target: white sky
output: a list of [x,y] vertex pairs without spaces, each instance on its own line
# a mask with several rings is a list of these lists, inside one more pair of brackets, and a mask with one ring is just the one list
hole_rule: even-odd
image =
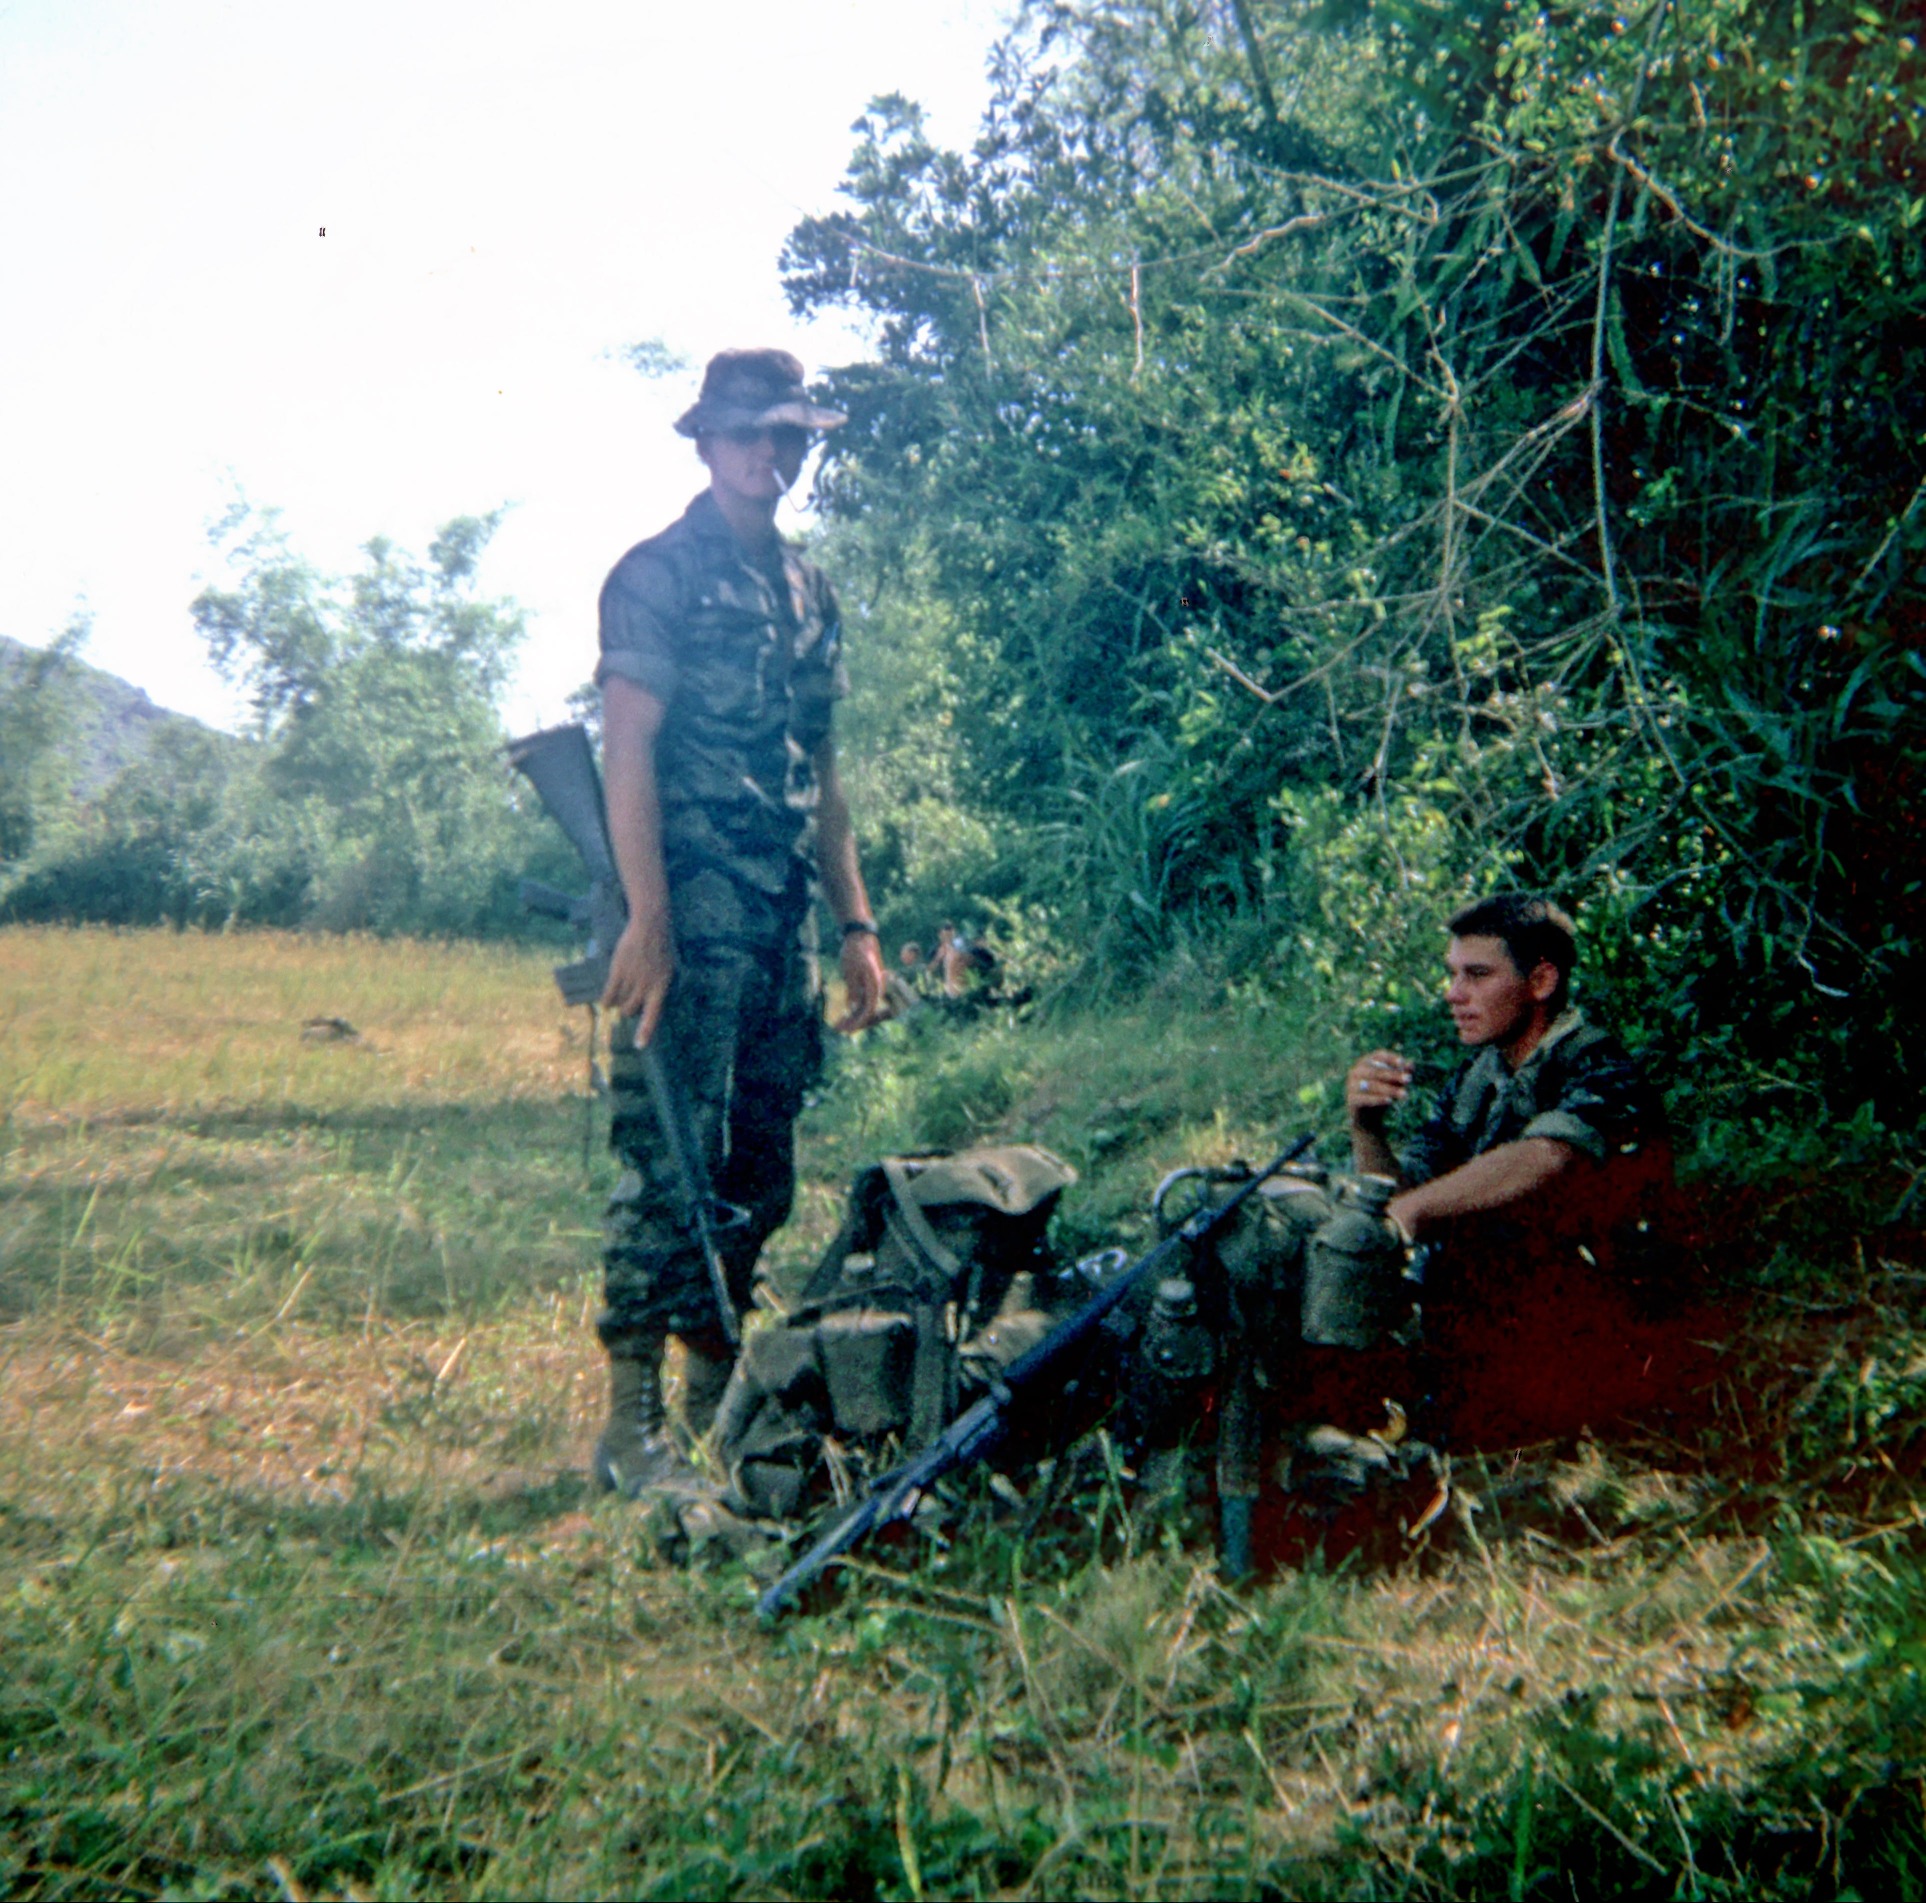
[[967,144],[987,93],[983,64],[1008,0],[560,0],[538,5],[491,0],[0,0],[0,634],[43,643],[83,604],[95,615],[87,657],[180,711],[232,725],[239,703],[205,664],[187,604],[221,570],[204,530],[236,492],[280,509],[295,547],[325,570],[345,571],[377,532],[421,553],[441,520],[512,503],[480,574],[486,593],[515,595],[529,611],[530,637],[507,714],[513,727],[551,720],[593,666],[595,595],[612,561],[678,512],[703,472],[668,423],[692,398],[695,375],[652,386],[607,352],[655,336],[697,363],[722,345],[784,343],[815,369],[863,355],[862,339],[837,325],[798,327],[785,311],[775,266],[782,238],[802,214],[832,209],[858,115],[873,94],[898,90],[924,103],[939,143]]

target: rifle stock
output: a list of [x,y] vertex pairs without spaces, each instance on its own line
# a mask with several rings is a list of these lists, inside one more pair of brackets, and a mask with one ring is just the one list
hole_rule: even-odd
[[1202,1245],[1263,1184],[1310,1148],[1315,1134],[1306,1133],[1218,1205],[1202,1205],[1182,1225],[1009,1366],[998,1385],[968,1409],[926,1448],[876,1481],[868,1494],[759,1597],[758,1612],[765,1621],[777,1617],[791,1598],[828,1565],[875,1529],[912,1511],[915,1498],[937,1480],[987,1455],[1004,1438],[1012,1409],[1053,1371],[1054,1365],[1076,1352],[1124,1300],[1178,1257]]
[[531,781],[546,808],[562,827],[594,880],[620,884],[608,833],[603,793],[586,732],[579,723],[571,723],[511,740],[507,744],[508,760]]

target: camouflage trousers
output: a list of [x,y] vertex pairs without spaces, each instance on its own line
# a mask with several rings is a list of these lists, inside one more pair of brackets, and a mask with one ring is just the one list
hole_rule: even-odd
[[[729,1287],[739,1309],[747,1305],[761,1247],[789,1215],[795,1191],[794,1125],[806,1091],[820,1074],[824,1046],[814,947],[792,929],[771,943],[693,940],[677,944],[677,971],[655,1039],[669,1074],[681,1087],[714,1195],[747,1211],[747,1222],[719,1237]],[[598,1325],[605,1344],[647,1335],[714,1337],[720,1323],[700,1249],[680,1215],[684,1203],[632,1044],[633,1019],[616,1024],[611,1054],[612,1147],[623,1169],[606,1211],[605,1308]]]

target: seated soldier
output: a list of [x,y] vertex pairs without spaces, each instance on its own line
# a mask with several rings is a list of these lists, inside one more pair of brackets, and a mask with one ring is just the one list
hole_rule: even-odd
[[899,949],[897,969],[885,971],[883,1005],[881,1015],[884,1020],[895,1020],[908,1016],[924,1001],[920,982],[925,968],[920,948],[915,942],[907,942]]
[[942,996],[951,999],[962,997],[969,988],[970,967],[962,949],[955,925],[946,921],[940,926],[936,945],[930,960]]
[[1387,1114],[1410,1094],[1414,1067],[1395,1050],[1375,1050],[1352,1066],[1345,1093],[1355,1167],[1401,1183],[1386,1212],[1409,1238],[1429,1244],[1422,1305],[1428,1385],[1435,1405],[1424,1431],[1460,1444],[1500,1445],[1570,1433],[1653,1399],[1654,1338],[1640,1316],[1639,1255],[1672,1173],[1660,1102],[1622,1046],[1566,1003],[1577,948],[1571,919],[1543,899],[1513,893],[1484,899],[1450,918],[1445,998],[1461,1041],[1473,1053],[1446,1083],[1433,1114],[1399,1160],[1385,1137]]

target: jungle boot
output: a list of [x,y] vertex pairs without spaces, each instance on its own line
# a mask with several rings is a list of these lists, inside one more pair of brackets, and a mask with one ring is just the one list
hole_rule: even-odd
[[663,1396],[663,1336],[625,1337],[609,1343],[610,1377],[609,1417],[591,1458],[591,1482],[599,1492],[617,1492],[632,1499],[646,1489],[695,1478],[669,1432]]
[[680,1413],[682,1425],[692,1446],[708,1435],[715,1421],[718,1407],[735,1366],[736,1354],[721,1333],[682,1337]]

